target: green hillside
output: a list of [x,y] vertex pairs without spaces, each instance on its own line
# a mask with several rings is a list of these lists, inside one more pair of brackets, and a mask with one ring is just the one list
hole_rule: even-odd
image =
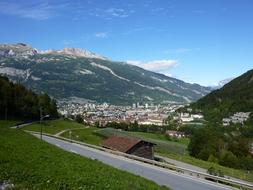
[[[212,92],[195,103],[191,105],[194,110],[199,110],[203,111],[205,118],[209,121],[220,122],[223,118],[228,117],[232,115],[237,112],[253,112],[253,70],[251,70],[230,82],[220,89],[216,90]],[[249,122],[253,123],[252,121]],[[251,117],[252,120],[252,114]]]
[[2,126],[0,121],[0,183],[7,181],[15,186],[15,189],[34,189],[38,190],[51,189],[79,189],[116,190],[120,189],[125,190],[133,189],[138,190],[150,190],[167,189],[145,179],[117,169],[115,169],[100,162],[95,160],[91,160],[72,153],[66,152],[52,145],[50,145],[20,130],[10,129]]
[[8,78],[0,76],[0,119],[2,118],[6,119],[11,118],[34,119],[38,119],[40,116],[40,106],[43,110],[43,115],[49,114],[51,118],[52,117],[58,117],[57,110],[56,102],[52,99],[46,94],[37,95],[32,91],[27,89],[22,85],[19,83],[15,83],[11,82]]

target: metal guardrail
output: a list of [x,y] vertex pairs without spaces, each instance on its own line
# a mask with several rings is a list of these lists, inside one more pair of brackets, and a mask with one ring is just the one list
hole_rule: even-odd
[[[185,172],[189,172],[190,174],[194,174],[198,177],[202,176],[207,179],[210,179],[218,183],[229,185],[236,186],[240,188],[244,188],[253,189],[253,184],[251,184],[235,180],[225,178],[216,176],[201,172],[181,167],[180,167],[166,163],[162,163],[157,161],[144,158],[133,155],[128,154],[108,149],[98,146],[70,139],[45,133],[42,134],[49,137],[51,137],[69,142],[79,144],[102,151],[114,154],[115,155],[121,156],[138,161],[139,161],[156,166],[172,170],[178,172],[184,173]],[[25,130],[27,132],[34,134],[40,134],[40,132],[29,131]]]

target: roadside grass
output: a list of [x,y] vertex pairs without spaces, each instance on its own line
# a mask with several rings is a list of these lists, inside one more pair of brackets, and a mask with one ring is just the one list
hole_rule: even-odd
[[52,134],[56,134],[64,130],[73,129],[75,129],[84,128],[85,126],[76,122],[64,119],[60,120],[44,121],[43,120],[42,124],[37,123],[35,124],[30,125],[23,128],[21,129],[32,131],[40,132],[41,128],[41,124],[42,126],[42,131],[45,133]]
[[[181,143],[170,141],[165,141],[163,136],[160,141],[158,138],[160,136],[153,135],[155,136],[148,134],[149,135],[144,135],[141,133],[137,133],[138,135],[142,134],[138,137],[144,140],[148,140],[157,144],[155,147],[155,153],[159,155],[173,159],[180,161],[197,166],[202,168],[207,169],[213,166],[216,170],[221,170],[225,175],[233,177],[251,182],[253,182],[253,173],[251,170],[248,174],[248,172],[242,170],[238,170],[222,166],[218,164],[201,160],[195,158],[190,156],[188,153],[186,143],[181,144]],[[108,129],[101,129],[95,132],[105,136],[118,135],[133,135],[132,132],[121,131],[119,130],[107,128]],[[148,137],[154,137],[152,138],[146,138]]]
[[98,161],[85,158],[75,154],[63,151],[59,148],[42,141],[21,130],[15,129],[10,129],[6,127],[0,127],[0,182],[7,181],[14,184],[16,189],[34,189],[38,190],[51,189],[101,189],[116,190],[121,189],[125,190],[132,189],[137,189],[150,190],[167,189],[166,187],[162,187],[148,180],[114,168],[106,165]]
[[[55,121],[49,121],[45,126],[43,132],[48,132],[46,133],[54,134],[66,129],[74,129],[72,131],[71,138],[75,140],[83,142],[100,146],[104,139],[113,135],[129,136],[136,137],[152,142],[156,144],[155,149],[155,153],[173,159],[197,166],[202,168],[207,169],[213,166],[216,170],[220,170],[226,175],[248,181],[253,182],[253,172],[247,172],[242,170],[238,170],[226,167],[221,166],[221,165],[201,160],[197,159],[193,157],[189,156],[187,149],[187,144],[189,141],[189,139],[181,139],[180,138],[181,142],[168,141],[164,135],[139,132],[129,132],[110,128],[100,129],[93,127],[86,128],[80,129],[80,124],[70,121],[64,121],[57,120]],[[32,124],[32,129],[39,131],[41,126],[37,123],[36,126]],[[64,137],[70,138],[68,130],[64,133],[60,135]],[[54,124],[55,128],[51,129],[52,124]],[[60,125],[60,123],[63,123],[63,129]],[[26,128],[30,127],[28,126],[24,129],[30,130]]]
[[15,124],[19,123],[19,121],[13,120],[0,120],[0,127],[10,127],[15,125]]
[[205,161],[198,159],[186,154],[184,155],[182,155],[167,153],[157,151],[158,155],[159,155],[173,159],[180,161],[197,166],[206,169],[210,169],[208,168],[213,167],[217,170],[218,170],[222,171],[225,175],[229,176],[243,180],[250,181],[248,182],[253,182],[253,171],[249,171],[239,170],[222,166],[216,163]]
[[67,131],[60,135],[66,138],[70,138],[74,140],[80,141],[91,144],[95,145],[100,146],[103,140],[105,140],[105,137],[95,132],[95,131],[99,129],[94,127],[90,127],[88,128],[80,129],[76,129],[71,131],[71,137],[69,131]]

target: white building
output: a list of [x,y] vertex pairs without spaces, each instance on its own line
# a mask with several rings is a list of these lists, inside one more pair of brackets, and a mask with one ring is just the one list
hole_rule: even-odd
[[223,118],[222,123],[223,121],[223,126],[229,126],[231,123],[236,124],[244,124],[244,122],[248,120],[250,115],[250,112],[238,112],[228,118]]

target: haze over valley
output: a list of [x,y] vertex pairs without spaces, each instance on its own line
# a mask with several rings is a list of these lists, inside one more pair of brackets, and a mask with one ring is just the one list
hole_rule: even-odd
[[46,190],[170,190],[196,190],[253,189],[253,57],[253,0],[179,0],[104,0],[0,0],[0,190]]

